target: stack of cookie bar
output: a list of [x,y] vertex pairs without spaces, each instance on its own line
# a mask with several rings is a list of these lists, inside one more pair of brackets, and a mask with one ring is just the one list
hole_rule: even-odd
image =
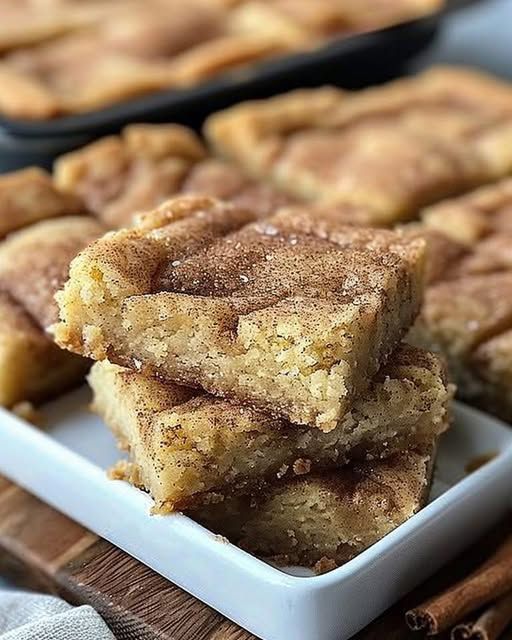
[[339,564],[381,537],[421,507],[427,494],[437,438],[447,427],[449,394],[441,362],[429,352],[400,343],[418,313],[423,298],[425,241],[400,232],[349,227],[319,209],[281,208],[263,219],[249,208],[203,196],[181,196],[140,217],[132,228],[109,233],[85,249],[71,264],[69,281],[58,295],[61,321],[53,328],[59,345],[96,360],[89,379],[94,392],[94,406],[130,453],[130,460],[118,466],[115,473],[152,493],[157,513],[183,511],[259,555],[326,569]]
[[[448,389],[439,360],[421,348],[443,351],[462,397],[510,419],[512,384],[509,227],[512,165],[512,91],[509,85],[482,74],[460,69],[439,69],[356,93],[329,88],[302,91],[236,106],[213,116],[205,125],[206,144],[196,133],[177,125],[130,125],[118,136],[110,136],[58,159],[53,178],[32,170],[0,179],[0,205],[4,211],[0,236],[19,229],[0,243],[0,290],[5,303],[4,371],[21,371],[0,382],[1,402],[10,405],[26,397],[40,400],[80,380],[88,365],[83,355],[97,360],[90,376],[97,409],[132,455],[114,471],[152,493],[157,512],[183,511],[260,555],[305,564],[341,563],[413,513],[422,503],[431,467],[433,442],[447,424]],[[66,279],[70,258],[106,228],[117,230],[86,249],[74,262],[70,280],[59,296],[62,318],[56,329],[57,340],[69,351],[59,351],[44,332],[57,318],[52,292]],[[422,297],[423,244],[430,245],[424,305],[411,332]],[[16,334],[13,304],[31,326]],[[370,229],[420,219],[398,231]],[[17,275],[31,271],[30,283]],[[404,335],[418,347],[401,344]]]

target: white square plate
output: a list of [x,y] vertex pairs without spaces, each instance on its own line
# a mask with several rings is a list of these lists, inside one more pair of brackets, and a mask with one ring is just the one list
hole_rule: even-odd
[[[119,458],[113,438],[98,418],[87,411],[88,391],[82,388],[50,404],[44,409],[48,426],[46,432],[35,428],[6,411],[0,409],[0,472],[64,513],[113,543],[264,640],[345,640],[362,628],[405,593],[434,572],[450,558],[470,544],[510,507],[510,488],[512,477],[512,429],[495,419],[462,405],[456,405],[456,424],[443,438],[438,457],[436,479],[430,504],[407,522],[344,566],[321,576],[299,575],[300,571],[278,569],[225,542],[183,515],[149,516],[151,498],[127,484],[108,480],[104,470]],[[494,459],[470,475],[465,470],[469,461],[489,452],[498,453]]]

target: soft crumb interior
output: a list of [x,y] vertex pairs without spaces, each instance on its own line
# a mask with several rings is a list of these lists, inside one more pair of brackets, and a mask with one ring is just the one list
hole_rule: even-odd
[[331,565],[340,565],[373,544],[410,517],[423,506],[430,478],[432,457],[426,454],[406,453],[380,463],[358,465],[321,476],[312,476],[274,486],[269,492],[258,498],[232,498],[215,507],[202,507],[191,512],[192,516],[211,529],[220,532],[247,549],[260,556],[277,559],[286,564],[298,564],[312,567],[324,558],[330,560]]
[[[286,412],[292,420],[301,423],[318,421],[316,425],[327,430],[334,427],[338,416],[344,412],[352,389],[346,385],[353,381],[353,362],[358,349],[357,339],[347,335],[347,329],[342,326],[330,327],[322,334],[312,335],[304,331],[298,316],[289,323],[281,322],[273,331],[242,317],[239,322],[237,339],[233,339],[233,328],[237,325],[238,315],[228,302],[208,300],[204,305],[200,299],[188,302],[179,301],[180,311],[173,312],[163,307],[158,316],[159,323],[147,327],[144,311],[147,300],[134,300],[124,315],[130,349],[141,361],[150,362],[176,379],[191,382],[197,377],[205,388],[230,395],[233,389],[237,389],[237,395],[260,400],[274,413]],[[168,303],[170,294],[160,294]],[[157,296],[152,296],[151,304],[155,305]]]
[[[366,390],[372,377],[394,349],[417,311],[422,285],[418,269],[407,266],[392,252],[370,258],[363,252],[350,252],[356,274],[349,265],[329,281],[332,264],[345,263],[331,245],[324,247],[322,239],[308,239],[302,249],[328,255],[320,270],[291,277],[268,268],[262,281],[251,289],[232,287],[234,263],[219,276],[213,267],[206,269],[197,252],[181,275],[163,275],[161,270],[181,260],[169,261],[169,244],[176,241],[171,224],[150,232],[135,230],[110,234],[73,261],[69,282],[58,298],[62,321],[55,329],[56,340],[62,345],[100,360],[107,359],[150,371],[166,379],[205,389],[216,395],[231,396],[298,424],[315,426],[326,432],[334,429],[354,398]],[[247,249],[253,250],[261,240],[259,231],[248,227]],[[292,249],[293,261],[282,259],[282,270],[300,264]],[[223,247],[231,250],[231,237],[223,238]],[[282,285],[270,287],[274,279],[287,281]],[[224,258],[220,256],[209,256],[215,265]],[[273,244],[281,242],[271,234]],[[205,230],[201,227],[199,235],[202,240]]]
[[83,346],[84,354],[102,360],[106,354],[104,334],[111,331],[117,333],[116,328],[115,316],[118,311],[118,306],[111,293],[111,287],[116,282],[109,283],[103,271],[91,264],[85,275],[80,273],[78,278],[68,281],[63,290],[57,292],[55,296],[60,308],[60,317],[67,322],[57,324],[52,328],[56,341],[70,349],[81,351]]
[[277,480],[339,465],[354,457],[383,458],[399,450],[429,442],[446,427],[449,393],[444,384],[440,370],[433,358],[431,366],[410,364],[396,367],[394,377],[386,376],[374,383],[367,394],[358,400],[335,429],[328,433],[285,423],[260,412],[205,395],[176,400],[171,391],[180,387],[166,385],[108,363],[96,363],[90,376],[96,409],[119,436],[130,445],[132,459],[140,466],[145,485],[161,510],[172,510],[209,499],[211,493],[227,495],[252,491]]
[[293,423],[314,425],[325,431],[333,429],[342,415],[346,412],[355,393],[367,387],[371,377],[393,346],[402,318],[398,318],[396,331],[390,330],[387,322],[377,321],[380,305],[369,297],[366,305],[359,305],[304,301],[289,309],[273,305],[241,316],[232,298],[207,298],[165,292],[148,296],[136,296],[126,300],[122,310],[127,352],[142,362],[150,364],[165,377],[192,385],[199,384],[215,394],[235,395],[239,399],[247,399],[276,415],[286,415]]
[[[97,244],[91,246],[72,261],[70,268],[70,277],[62,290],[57,293],[55,297],[59,306],[61,322],[52,327],[56,342],[66,348],[98,360],[106,358],[109,345],[118,343],[122,347],[124,343],[120,315],[120,306],[123,299],[150,287],[151,278],[160,261],[163,249],[150,239],[131,238],[130,232],[121,231],[117,234],[108,234]],[[101,242],[112,239],[111,256],[97,259],[95,254],[97,245],[101,256]],[[118,261],[120,251],[119,245],[125,253],[124,259],[120,265]]]
[[[298,316],[279,321],[274,327],[267,324],[264,318],[241,318],[238,328],[238,338],[244,349],[243,355],[237,357],[233,364],[240,373],[238,383],[242,389],[258,388],[258,397],[266,397],[285,405],[291,419],[301,423],[312,423],[326,431],[334,427],[340,415],[344,413],[352,396],[355,381],[354,360],[360,349],[358,337],[349,334],[358,321],[358,310],[352,306],[344,312],[346,317],[321,329],[321,322],[314,332],[307,329]],[[314,406],[308,411],[313,401]]]

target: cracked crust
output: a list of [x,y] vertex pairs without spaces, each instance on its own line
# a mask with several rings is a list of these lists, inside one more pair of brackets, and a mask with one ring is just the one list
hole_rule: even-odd
[[242,165],[251,175],[268,179],[293,196],[305,200],[346,202],[368,208],[373,213],[373,224],[387,224],[414,217],[420,207],[442,198],[503,176],[512,169],[512,90],[508,85],[489,76],[460,68],[437,68],[412,78],[401,79],[379,87],[353,93],[327,87],[293,92],[265,100],[242,103],[210,117],[205,124],[205,134],[220,153]]
[[308,424],[329,432],[392,352],[415,317],[422,299],[424,242],[396,232],[360,229],[326,221],[320,224],[314,216],[283,210],[261,222],[251,222],[256,217],[250,212],[210,198],[181,197],[142,217],[136,228],[108,234],[73,260],[68,283],[58,297],[62,321],[54,327],[58,344],[98,360],[107,358],[130,367],[142,367],[165,379],[203,388],[216,395],[227,395],[300,424]]
[[137,466],[139,482],[152,494],[157,512],[177,510],[231,495],[259,491],[266,485],[275,481],[339,466],[351,459],[370,459],[387,457],[398,451],[428,444],[445,429],[449,421],[448,405],[451,395],[444,376],[443,367],[437,356],[403,344],[375,378],[367,392],[355,401],[351,409],[329,434],[288,423],[242,405],[148,377],[105,361],[94,365],[89,376],[89,383],[94,393],[93,407],[131,452],[131,461]]
[[136,124],[125,127],[120,136],[109,136],[58,158],[55,164],[54,173],[56,184],[65,192],[75,194],[83,199],[87,206],[103,223],[112,228],[131,226],[137,213],[154,207],[175,194],[201,194],[221,198],[243,207],[248,207],[264,216],[280,206],[292,203],[293,199],[279,192],[271,186],[254,181],[233,165],[209,156],[198,136],[191,130],[179,125],[164,125]]

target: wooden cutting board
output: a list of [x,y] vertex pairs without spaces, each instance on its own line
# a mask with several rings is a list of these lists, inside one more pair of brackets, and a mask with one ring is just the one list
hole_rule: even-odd
[[[21,586],[57,594],[76,604],[89,603],[101,614],[119,640],[256,640],[255,636],[242,629],[125,553],[0,476],[0,571]],[[356,640],[393,640],[418,639],[418,635],[408,632],[404,623],[404,611],[461,577],[477,564],[505,533],[512,530],[511,524],[508,520],[484,538],[478,545],[412,593],[356,636]],[[512,640],[511,631],[504,639]]]

